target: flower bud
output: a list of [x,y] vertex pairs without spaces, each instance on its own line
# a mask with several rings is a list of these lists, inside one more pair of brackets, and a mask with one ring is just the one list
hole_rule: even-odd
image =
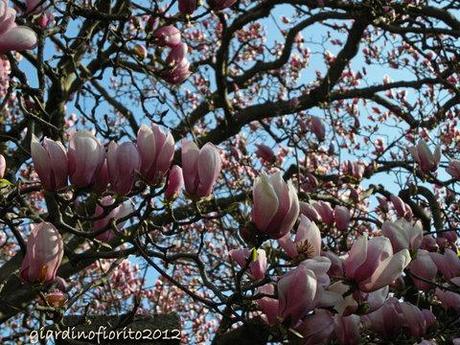
[[186,192],[191,196],[200,198],[210,196],[221,170],[221,160],[219,150],[213,144],[209,143],[205,144],[200,150],[195,143],[189,141],[185,141],[182,146],[182,166]]
[[310,118],[311,124],[311,129],[319,141],[323,141],[325,138],[326,130],[324,125],[321,119],[315,116],[311,116],[311,120]]
[[96,177],[104,162],[105,156],[105,147],[90,133],[85,131],[72,133],[69,143],[68,155],[68,170],[71,183],[76,186],[81,188],[89,186],[95,183]]
[[68,162],[66,150],[60,142],[56,142],[45,137],[42,145],[34,135],[32,135],[31,144],[31,154],[35,169],[45,189],[51,191],[55,191],[67,186]]
[[132,189],[136,176],[136,172],[139,170],[141,161],[136,147],[133,143],[125,142],[119,145],[114,142],[111,142],[108,149],[107,162],[109,176],[112,190],[119,194],[124,195],[128,194]]
[[421,171],[426,174],[427,173],[436,171],[438,167],[440,160],[441,155],[441,151],[439,146],[436,147],[434,153],[431,152],[426,142],[422,139],[420,139],[415,147],[409,147],[409,151],[412,155],[414,159],[418,164]]
[[261,249],[257,249],[257,254],[255,260],[251,257],[252,251],[249,249],[234,249],[229,252],[229,257],[233,260],[242,268],[246,267],[247,261],[251,260],[248,267],[250,276],[256,280],[260,280],[264,278],[267,267],[267,260],[265,250]]
[[174,199],[180,192],[184,186],[184,182],[182,168],[176,165],[175,165],[170,169],[169,174],[167,186],[165,192],[165,198],[168,200]]
[[347,230],[349,225],[351,216],[349,211],[348,208],[342,206],[336,205],[334,209],[334,216],[336,224],[336,226],[339,231],[343,231]]
[[276,157],[272,149],[266,145],[262,144],[258,144],[256,145],[257,149],[255,152],[255,153],[257,156],[265,161],[270,163],[274,163],[276,161]]
[[[96,207],[94,215],[97,219],[94,223],[94,232],[105,228],[112,222],[125,217],[132,213],[134,209],[130,201],[126,201],[112,209],[107,215],[99,219],[99,217],[103,215],[105,209],[113,205],[114,199],[110,196],[105,196],[101,201]],[[106,231],[96,236],[95,238],[100,241],[105,242],[109,242],[114,239],[117,235],[112,228],[108,228]],[[116,230],[120,232],[123,228],[124,222],[116,224]]]
[[22,280],[33,283],[37,282],[42,283],[50,283],[56,278],[56,274],[61,262],[63,255],[63,241],[61,236],[57,229],[50,223],[46,222],[31,225],[31,233],[27,241],[26,254],[21,264],[20,276]]
[[153,35],[154,38],[156,43],[157,44],[162,47],[166,46],[173,47],[177,45],[181,42],[181,34],[179,30],[175,27],[171,25],[170,25],[159,28],[155,31]]
[[141,60],[144,60],[147,56],[148,53],[146,48],[144,45],[136,44],[133,49],[134,54]]
[[156,124],[152,124],[151,128],[145,125],[141,126],[137,134],[137,145],[141,160],[141,164],[140,171],[143,176],[150,184],[155,185],[160,183],[170,167],[174,155],[175,143],[173,137],[169,131],[167,132],[162,131]]

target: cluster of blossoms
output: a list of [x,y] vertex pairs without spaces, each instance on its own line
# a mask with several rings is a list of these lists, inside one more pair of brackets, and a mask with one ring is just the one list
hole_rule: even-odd
[[8,0],[0,0],[0,53],[5,53],[11,51],[16,51],[32,49],[36,46],[37,40],[35,32],[30,28],[26,26],[19,26],[15,23],[16,11],[12,8],[8,7]]
[[[398,336],[402,331],[414,337],[423,337],[438,324],[432,310],[422,309],[407,301],[401,302],[389,290],[403,283],[403,276],[409,276],[415,287],[424,292],[432,291],[444,309],[459,311],[460,295],[448,287],[460,287],[460,259],[453,250],[446,247],[442,255],[434,239],[429,235],[424,236],[421,224],[404,218],[412,218],[404,210],[409,207],[398,197],[392,196],[396,213],[402,217],[394,221],[386,221],[379,233],[365,233],[358,237],[346,254],[342,256],[324,250],[320,231],[315,221],[331,226],[335,224],[339,231],[346,231],[350,222],[350,211],[341,205],[334,209],[326,202],[317,202],[312,205],[299,202],[296,190],[290,181],[286,183],[279,172],[268,176],[263,174],[256,179],[253,189],[253,201],[252,226],[242,231],[243,239],[256,244],[257,249],[235,249],[229,252],[231,258],[256,281],[266,280],[269,267],[266,250],[261,246],[264,240],[273,239],[278,241],[279,247],[287,256],[287,260],[294,268],[282,275],[270,277],[271,282],[256,289],[263,297],[257,300],[258,308],[264,313],[267,323],[292,328],[303,336],[305,344],[323,344],[334,338],[339,344],[359,344],[361,329],[370,330],[386,338]],[[439,273],[446,282],[445,289],[438,286],[434,281]],[[300,218],[295,238],[291,238],[290,231]],[[418,164],[425,164],[426,156],[420,153]]]
[[123,196],[128,195],[132,190],[136,180],[140,176],[147,184],[155,186],[160,185],[169,171],[169,176],[165,194],[167,199],[171,199],[179,193],[185,183],[185,190],[190,197],[198,198],[210,196],[212,192],[221,168],[221,161],[219,153],[216,147],[210,143],[205,144],[200,150],[194,142],[184,141],[182,147],[182,168],[176,165],[171,168],[173,158],[175,150],[175,143],[171,133],[162,131],[159,126],[152,124],[151,128],[142,124],[137,134],[137,143],[129,142],[118,143],[111,141],[106,149],[93,134],[85,131],[75,132],[70,137],[68,150],[59,142],[45,137],[41,143],[36,137],[32,135],[31,146],[31,153],[36,171],[45,189],[49,191],[58,191],[66,187],[69,179],[72,185],[78,188],[90,188],[93,192],[101,193],[105,192],[110,184],[110,191]]
[[181,84],[190,74],[190,63],[187,58],[188,47],[186,43],[182,41],[181,33],[175,26],[170,25],[159,28],[155,31],[153,36],[156,44],[161,47],[169,47],[170,49],[165,61],[166,65],[165,70],[161,73],[161,77],[166,81],[172,84]]
[[[126,196],[131,192],[137,178],[141,178],[147,183],[154,186],[160,185],[168,174],[168,179],[165,190],[166,201],[175,198],[185,185],[185,193],[194,200],[211,196],[221,169],[221,159],[217,148],[209,142],[200,149],[194,142],[185,141],[182,146],[182,168],[176,165],[171,166],[175,150],[175,143],[171,133],[163,131],[154,123],[151,128],[144,125],[139,129],[136,143],[126,142],[119,144],[111,142],[106,149],[93,134],[85,131],[75,132],[70,137],[68,150],[61,143],[45,137],[42,143],[33,135],[31,142],[31,153],[35,168],[43,186],[48,191],[62,191],[68,184],[68,179],[75,188],[82,188],[100,194],[108,190],[122,196]],[[57,270],[63,257],[63,242],[60,233],[52,223],[44,222],[33,226],[27,245],[27,252],[21,271],[22,279],[29,282],[49,283],[55,280]],[[112,195],[105,195],[95,209],[93,229],[97,240],[109,242],[117,236],[109,226],[112,222],[128,217],[133,211],[133,207],[129,199],[117,206]],[[0,155],[0,178],[4,175],[6,164],[4,157]],[[115,230],[120,230],[123,226],[122,222],[115,225]],[[110,212],[105,211],[110,207]]]

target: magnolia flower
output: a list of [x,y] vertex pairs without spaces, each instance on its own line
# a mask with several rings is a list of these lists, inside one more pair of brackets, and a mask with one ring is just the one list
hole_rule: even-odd
[[137,145],[141,160],[140,172],[150,184],[158,184],[167,172],[170,167],[174,155],[175,143],[171,133],[162,131],[156,124],[152,124],[151,128],[145,125],[141,126],[137,134]]
[[32,135],[31,144],[31,154],[35,169],[45,189],[51,191],[55,191],[67,186],[68,164],[67,153],[62,143],[54,141],[45,137],[42,145],[34,135]]
[[460,178],[460,160],[451,160],[449,163],[448,167],[446,168],[446,172],[452,176],[455,179],[459,180]]
[[198,197],[206,197],[210,196],[221,170],[221,159],[218,149],[213,144],[209,143],[205,144],[200,150],[195,143],[189,141],[185,141],[182,146],[182,166],[186,192],[191,196]]
[[411,251],[417,250],[420,246],[423,239],[423,228],[419,222],[412,224],[404,219],[400,219],[394,222],[385,222],[382,226],[382,233],[390,239],[394,251],[397,252],[403,249],[408,249]]
[[417,145],[409,148],[409,152],[410,152],[414,159],[418,164],[421,171],[424,173],[434,172],[438,167],[440,161],[441,155],[441,151],[440,146],[436,146],[434,154],[431,152],[426,142],[422,139],[420,139],[417,144]]
[[395,210],[397,215],[402,218],[409,220],[412,218],[412,210],[409,205],[402,201],[402,199],[397,196],[391,194],[390,198]]
[[282,320],[294,327],[308,312],[310,310],[314,309],[315,304],[314,303],[316,295],[318,283],[314,272],[303,265],[299,265],[298,267],[282,276],[278,282],[278,287],[279,307],[278,314],[281,320]]
[[177,45],[181,42],[181,34],[179,30],[173,26],[172,25],[168,25],[160,28],[155,31],[153,35],[156,44],[163,47],[166,46],[173,47]]
[[347,257],[344,262],[345,273],[348,278],[353,280],[358,283],[360,290],[367,292],[375,291],[385,286],[390,284],[401,275],[402,272],[411,261],[410,253],[406,248],[394,254],[390,240],[385,237],[374,237],[368,240],[366,234],[357,239],[354,243]]
[[[97,204],[95,211],[94,218],[98,219],[94,222],[94,231],[97,231],[106,228],[112,221],[116,221],[127,216],[133,212],[134,210],[132,203],[128,200],[117,206],[110,211],[107,215],[102,218],[100,218],[104,213],[104,209],[110,206],[112,206],[115,200],[110,196],[106,196],[101,200],[100,204]],[[104,242],[109,242],[116,237],[117,234],[110,228],[106,231],[98,235],[94,238]],[[124,222],[116,224],[116,229],[120,232],[123,227]]]
[[16,12],[13,8],[8,8],[8,0],[0,0],[0,54],[12,51],[19,51],[31,49],[35,47],[37,43],[37,37],[35,33],[31,28],[24,26],[17,26],[15,22]]
[[460,276],[460,259],[453,250],[447,248],[443,254],[430,252],[429,254],[436,265],[438,269],[446,280],[451,280],[452,278]]
[[274,239],[280,238],[284,236],[290,231],[297,219],[299,212],[299,203],[296,191],[291,182],[286,183],[282,178],[281,171],[269,176],[263,173],[255,180],[253,188],[253,201],[254,205],[252,213],[252,219],[258,231],[265,234]]
[[323,141],[325,138],[326,130],[324,125],[321,119],[315,116],[311,116],[310,120],[311,122],[311,129],[319,141]]
[[[412,274],[411,278],[416,286],[420,289],[426,291],[434,287],[426,281],[434,281],[438,270],[436,265],[433,261],[428,251],[422,249],[418,249],[417,251],[416,258],[409,264],[408,268]],[[418,277],[422,278],[423,280],[416,278]]]
[[360,332],[359,328],[361,323],[359,315],[351,315],[347,316],[335,315],[334,320],[335,329],[334,330],[338,343],[342,345],[348,345],[359,344],[360,336]]
[[347,208],[342,206],[336,205],[334,209],[334,217],[337,229],[340,231],[344,231],[347,230],[350,222],[351,217],[350,212]]
[[256,155],[260,158],[267,162],[272,163],[276,161],[276,157],[275,154],[272,149],[268,146],[264,144],[258,144],[256,145],[257,149],[255,152]]
[[176,165],[175,165],[170,169],[169,174],[168,181],[165,192],[165,198],[168,200],[174,199],[180,192],[182,189],[184,185],[183,175],[182,168]]
[[61,235],[55,227],[50,223],[46,222],[31,225],[31,233],[27,241],[27,245],[26,254],[22,262],[20,273],[21,279],[28,282],[50,283],[54,280],[62,259],[64,250],[64,246]]
[[274,296],[274,288],[273,284],[267,284],[262,286],[257,289],[258,294],[268,295],[256,300],[259,309],[264,313],[265,319],[268,324],[273,325],[279,321],[277,316],[279,307],[279,301],[276,299],[268,296]]
[[141,162],[137,148],[133,143],[125,142],[119,145],[115,142],[111,142],[108,149],[107,160],[108,171],[112,190],[122,195],[128,194],[132,189],[136,176],[136,172],[139,170]]
[[303,336],[303,344],[316,344],[314,345],[326,344],[330,341],[333,335],[335,323],[334,322],[334,318],[330,312],[324,309],[316,309],[313,315],[309,315],[296,330]]
[[322,221],[323,222],[328,225],[332,225],[334,222],[334,211],[328,202],[320,201],[313,203],[313,206],[317,212],[319,214]]
[[315,223],[310,221],[306,216],[302,215],[300,217],[300,221],[294,241],[291,240],[289,233],[279,239],[279,243],[289,257],[294,258],[299,257],[300,260],[315,257],[320,255],[321,245],[321,235],[319,230]]
[[99,142],[95,136],[88,132],[83,131],[81,132],[76,132],[70,136],[68,154],[68,170],[71,183],[79,187],[86,187],[95,183],[96,177],[104,162],[105,156],[105,147]]
[[236,262],[240,267],[246,267],[249,258],[251,261],[248,267],[250,275],[256,280],[262,280],[265,276],[265,272],[267,268],[267,260],[265,250],[261,249],[257,249],[257,254],[255,260],[252,259],[251,256],[252,251],[249,249],[234,249],[229,252],[230,258]]

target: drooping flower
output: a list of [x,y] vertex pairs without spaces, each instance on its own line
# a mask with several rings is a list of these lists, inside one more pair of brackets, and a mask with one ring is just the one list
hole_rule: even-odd
[[20,274],[22,280],[33,283],[47,283],[51,282],[56,278],[56,274],[62,259],[64,250],[64,246],[62,238],[58,230],[50,223],[46,222],[31,225],[31,233],[27,241],[27,247],[26,254],[22,262]]

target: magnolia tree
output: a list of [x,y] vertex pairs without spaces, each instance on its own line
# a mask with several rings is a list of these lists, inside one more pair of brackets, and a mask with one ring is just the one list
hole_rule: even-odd
[[69,318],[113,317],[112,329],[120,328],[139,317],[155,317],[149,327],[161,327],[162,318],[172,313],[181,320],[167,337],[185,344],[460,344],[460,259],[458,255],[460,154],[458,118],[460,114],[460,3],[456,0],[210,0],[206,1],[104,0],[0,0],[0,335],[4,344],[31,343],[31,333],[40,329],[63,330]]

